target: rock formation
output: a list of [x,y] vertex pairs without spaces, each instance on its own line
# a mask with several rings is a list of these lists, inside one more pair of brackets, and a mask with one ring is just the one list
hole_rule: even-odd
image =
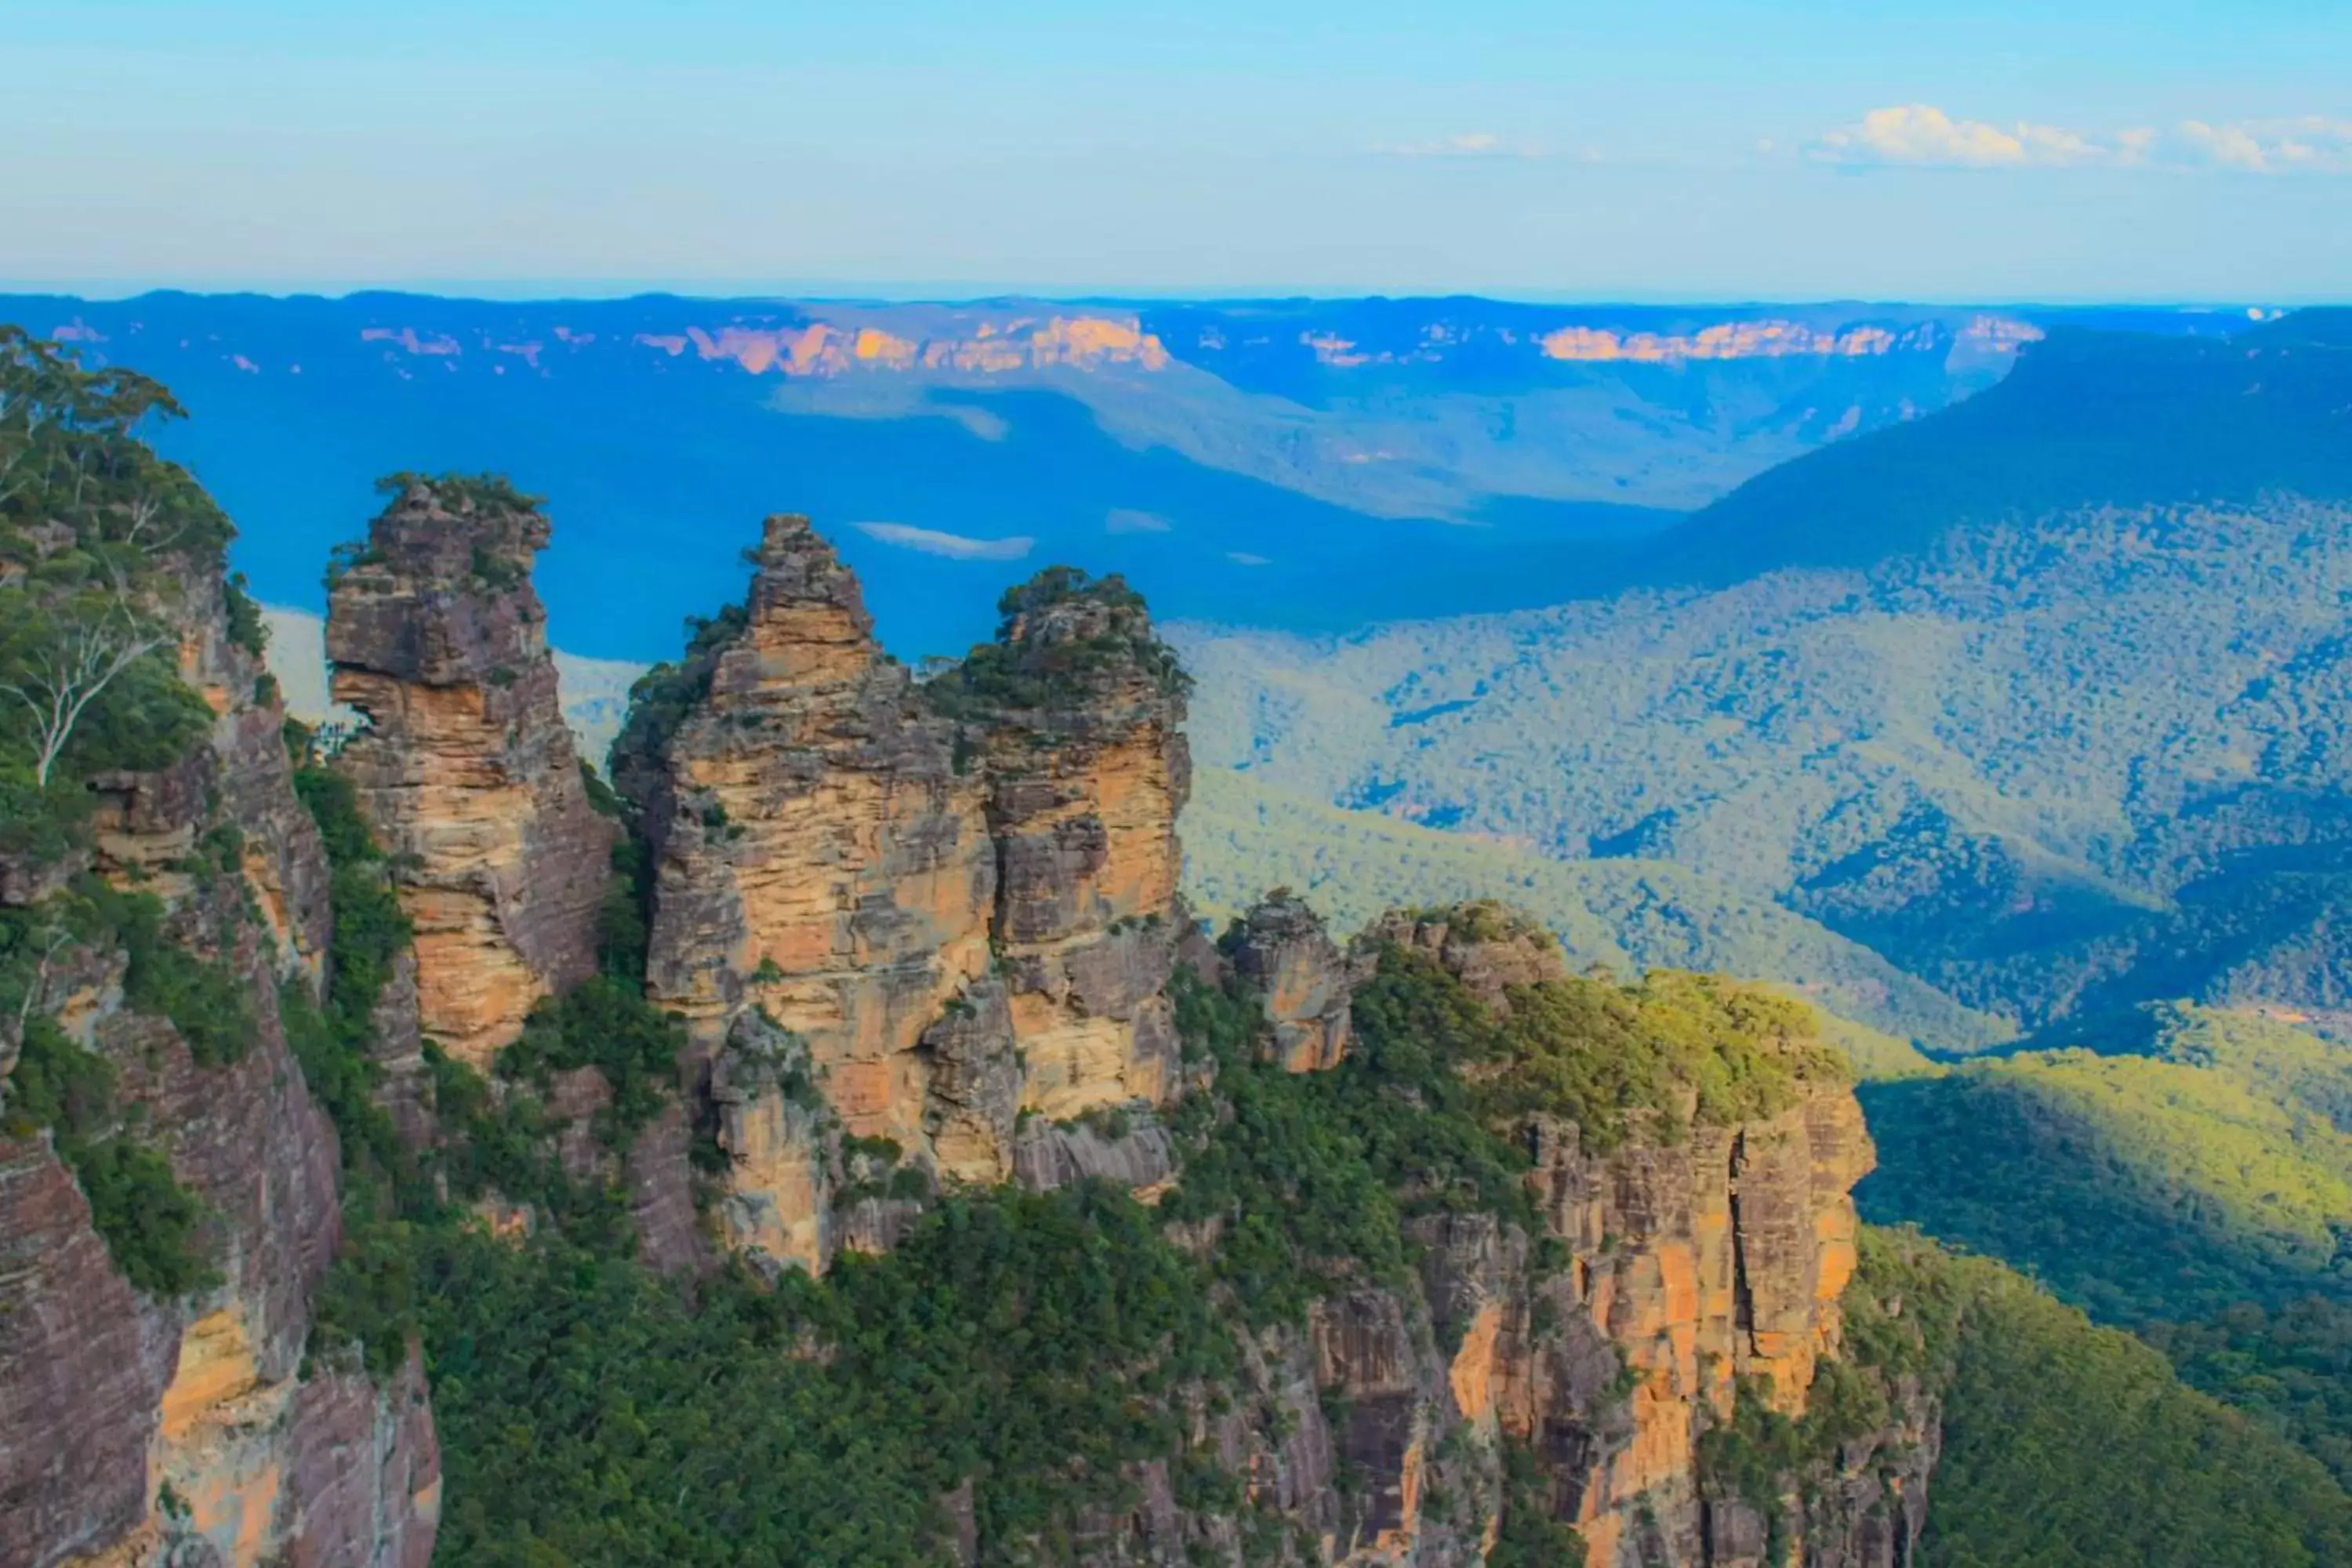
[[[815,1268],[845,1239],[829,1210],[845,1177],[838,1137],[889,1140],[912,1169],[966,1182],[1025,1178],[1044,1186],[1117,1170],[1147,1188],[1169,1170],[1164,1137],[1115,1148],[1066,1147],[1061,1123],[1098,1110],[1162,1104],[1174,1090],[1175,1035],[1164,994],[1179,928],[1175,820],[1188,784],[1181,685],[1131,592],[1057,574],[1009,595],[1001,638],[924,687],[879,649],[854,576],[801,516],[768,520],[746,605],[712,624],[681,666],[664,669],[615,752],[615,779],[636,804],[656,860],[647,994],[689,1019],[730,1171],[720,1213],[734,1243]],[[1038,1125],[1015,1137],[1024,1110]]]
[[[830,1104],[854,1136],[890,1138],[910,1151],[927,1147],[928,1065],[916,1050],[927,1029],[989,973],[988,917],[995,886],[994,855],[982,812],[981,782],[956,766],[954,726],[919,702],[908,672],[879,650],[854,577],[801,517],[769,519],[740,637],[705,657],[688,678],[699,691],[666,736],[625,735],[622,782],[639,790],[657,862],[648,994],[688,1016],[705,1052],[717,1050],[739,1018],[756,1008],[803,1041]],[[983,1124],[947,1152],[954,1173],[1001,1177],[1013,1107],[1003,1107],[1001,1129]],[[658,745],[666,769],[640,750]]]
[[1115,577],[1095,584],[1067,568],[1052,568],[1005,595],[1000,636],[933,685],[963,720],[987,787],[987,815],[1000,865],[992,933],[1009,969],[1013,1032],[1025,1062],[1023,1106],[1054,1121],[1120,1102],[1161,1103],[1174,1089],[1175,1035],[1164,990],[1175,961],[1181,855],[1174,826],[1191,789],[1190,754],[1181,729],[1187,684],[1171,652],[1155,640],[1141,599]]
[[1287,1070],[1298,1072],[1325,1070],[1337,1066],[1344,1056],[1349,1037],[1351,973],[1346,959],[1307,902],[1279,889],[1251,910],[1240,928],[1232,960],[1235,972],[1262,995],[1276,1056]]
[[339,760],[381,842],[394,856],[401,901],[415,927],[415,984],[421,1029],[454,1057],[479,1068],[515,1036],[533,1002],[594,972],[596,917],[607,885],[614,828],[591,807],[560,707],[541,605],[528,578],[531,559],[548,541],[548,524],[530,501],[498,481],[407,481],[373,526],[364,549],[341,566],[331,593],[327,636],[334,700],[358,710],[368,721]]
[[[201,1056],[169,1019],[131,1007],[124,948],[96,934],[58,943],[28,975],[27,1015],[45,1014],[110,1068],[122,1124],[150,1142],[205,1215],[197,1237],[210,1274],[183,1296],[152,1295],[129,1282],[95,1226],[90,1204],[48,1131],[0,1126],[0,1563],[42,1568],[57,1563],[257,1564],[263,1561],[423,1568],[432,1551],[439,1493],[438,1456],[418,1365],[381,1382],[333,1355],[305,1361],[317,1291],[341,1237],[336,1136],[297,1069],[277,1005],[280,985],[319,995],[330,934],[329,873],[315,827],[292,791],[279,708],[254,657],[230,640],[218,576],[190,567],[167,614],[180,626],[179,675],[217,714],[207,738],[171,768],[100,777],[90,868],[111,884],[155,895],[162,913],[156,938],[230,978],[240,1026]],[[49,912],[36,902],[0,913],[37,923]],[[9,1017],[0,1058],[24,1044]]]
[[[1537,1235],[1486,1211],[1428,1215],[1407,1223],[1422,1260],[1417,1282],[1342,1289],[1317,1303],[1304,1333],[1279,1330],[1255,1343],[1245,1406],[1292,1413],[1273,1422],[1228,1421],[1220,1455],[1264,1504],[1317,1532],[1325,1562],[1454,1564],[1478,1561],[1484,1547],[1473,1521],[1503,1501],[1498,1445],[1526,1444],[1542,1479],[1535,1500],[1580,1531],[1591,1567],[1764,1568],[1776,1533],[1817,1568],[1894,1568],[1914,1560],[1936,1448],[1934,1412],[1912,1403],[1889,1428],[1844,1446],[1836,1474],[1778,1510],[1709,1489],[1697,1458],[1699,1436],[1732,1416],[1738,1386],[1750,1379],[1784,1415],[1802,1414],[1819,1360],[1841,1349],[1839,1299],[1854,1268],[1856,1221],[1850,1191],[1874,1161],[1857,1103],[1843,1082],[1822,1080],[1780,1114],[1725,1125],[1698,1124],[1673,1142],[1637,1132],[1606,1152],[1589,1150],[1574,1123],[1541,1119],[1532,1127]],[[1492,1007],[1507,1007],[1506,989],[1564,977],[1557,944],[1523,917],[1492,903],[1389,916],[1342,962],[1302,904],[1284,894],[1250,911],[1227,943],[1235,973],[1260,1000],[1277,1057],[1293,1070],[1328,1033],[1312,1026],[1370,972],[1372,951],[1393,942],[1434,959]],[[1129,1523],[1140,1554],[1210,1525],[1142,1520]],[[1355,1477],[1352,1495],[1333,1489],[1338,1473]]]

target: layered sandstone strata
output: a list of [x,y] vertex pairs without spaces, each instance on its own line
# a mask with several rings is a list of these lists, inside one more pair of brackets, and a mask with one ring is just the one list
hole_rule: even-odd
[[[920,1048],[934,1024],[979,1010],[970,996],[990,974],[989,917],[997,879],[979,778],[959,765],[954,725],[919,702],[908,672],[879,649],[854,576],[801,517],[769,519],[740,633],[680,672],[686,705],[666,734],[651,735],[642,723],[625,737],[621,779],[639,798],[657,859],[647,993],[685,1016],[704,1055],[716,1051],[741,1017],[755,1011],[804,1042],[810,1068],[851,1135],[889,1138],[909,1152],[931,1149],[929,1116],[941,1051]],[[976,1108],[962,1136],[940,1140],[940,1163],[952,1173],[991,1181],[1005,1174],[1013,1102]],[[979,1041],[980,1073],[994,1057],[1011,1068],[1008,1045]]]
[[[1836,1472],[1771,1521],[1748,1500],[1709,1493],[1698,1470],[1698,1437],[1731,1413],[1738,1380],[1752,1379],[1784,1413],[1802,1412],[1820,1361],[1841,1347],[1839,1300],[1855,1267],[1853,1185],[1874,1159],[1856,1101],[1842,1082],[1816,1080],[1782,1113],[1662,1137],[1640,1128],[1607,1152],[1587,1148],[1575,1125],[1548,1119],[1529,1126],[1538,1229],[1532,1236],[1492,1212],[1434,1214],[1408,1221],[1420,1278],[1334,1291],[1315,1306],[1304,1331],[1278,1330],[1251,1347],[1248,1407],[1290,1409],[1276,1431],[1248,1420],[1219,1427],[1218,1450],[1260,1503],[1316,1531],[1323,1562],[1466,1565],[1486,1549],[1477,1523],[1503,1504],[1500,1445],[1527,1444],[1544,1479],[1534,1500],[1580,1531],[1591,1568],[1670,1563],[1706,1568],[1762,1568],[1776,1532],[1819,1568],[1897,1568],[1916,1552],[1936,1445],[1933,1411],[1901,1400],[1890,1427],[1846,1445]],[[1510,989],[1564,978],[1558,944],[1526,917],[1492,903],[1388,916],[1337,966],[1318,942],[1321,929],[1295,900],[1278,896],[1249,912],[1227,944],[1236,975],[1258,995],[1276,1056],[1295,1070],[1327,1035],[1301,1026],[1330,1016],[1385,943],[1406,944],[1442,964],[1491,1008],[1507,1007]],[[1179,1518],[1129,1525],[1147,1545],[1210,1529]],[[1353,1476],[1352,1489],[1334,1489],[1333,1472]]]
[[358,710],[367,721],[339,759],[378,838],[393,856],[401,903],[415,925],[416,1011],[423,1031],[455,1057],[479,1068],[517,1035],[532,1003],[593,973],[597,913],[607,885],[614,826],[592,809],[560,707],[541,605],[529,580],[530,563],[549,539],[548,522],[530,500],[494,482],[446,479],[408,483],[373,525],[364,549],[343,566],[331,589],[326,635],[334,700]]
[[328,1355],[306,1361],[316,1293],[341,1236],[335,1131],[308,1092],[278,1016],[280,986],[321,993],[331,919],[328,868],[314,826],[292,791],[280,712],[251,655],[230,640],[218,578],[200,574],[179,585],[180,675],[218,714],[208,741],[164,771],[101,777],[93,869],[112,882],[155,895],[163,909],[159,938],[229,972],[249,1017],[230,1060],[200,1060],[173,1023],[125,1005],[125,954],[101,938],[61,943],[36,971],[27,1002],[111,1066],[121,1135],[152,1146],[206,1215],[196,1239],[212,1276],[181,1299],[153,1297],[129,1283],[93,1225],[89,1203],[47,1132],[0,1132],[0,1561],[12,1564],[205,1563],[244,1568],[265,1562],[422,1568],[431,1556],[439,1498],[439,1459],[419,1368],[380,1381]]
[[1349,1037],[1352,975],[1349,962],[1306,901],[1280,889],[1252,909],[1240,925],[1231,959],[1234,971],[1261,994],[1276,1058],[1291,1072],[1319,1071],[1337,1066],[1345,1054]]
[[1005,595],[1000,636],[937,683],[963,719],[987,784],[987,821],[1000,857],[992,933],[1008,968],[1012,1027],[1025,1065],[1023,1106],[1051,1121],[1126,1102],[1164,1103],[1175,1090],[1176,1040],[1165,987],[1173,969],[1181,915],[1177,889],[1182,864],[1175,823],[1190,794],[1191,763],[1183,725],[1187,683],[1171,653],[1155,639],[1142,600],[1116,577],[1095,582],[1067,568],[1052,568]]
[[[688,1019],[721,1147],[732,1157],[719,1214],[734,1244],[813,1268],[854,1238],[827,1208],[846,1179],[839,1140],[888,1140],[907,1164],[935,1178],[1046,1185],[1116,1172],[1146,1190],[1168,1176],[1172,1153],[1156,1129],[1108,1139],[1064,1125],[1099,1109],[1161,1104],[1175,1091],[1173,1018],[1164,994],[1181,925],[1174,822],[1188,787],[1181,678],[1125,586],[1054,572],[1008,596],[1001,637],[923,685],[877,645],[854,575],[803,517],[768,520],[746,604],[707,626],[682,664],[657,671],[615,752],[615,779],[639,810],[655,859],[647,993]],[[804,1072],[814,1104],[791,1103],[782,1086]]]

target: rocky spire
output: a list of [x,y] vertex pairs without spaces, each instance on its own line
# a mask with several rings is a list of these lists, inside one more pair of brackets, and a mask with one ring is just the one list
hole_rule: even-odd
[[368,722],[339,759],[375,833],[394,856],[402,904],[415,924],[418,1016],[425,1033],[477,1067],[515,1037],[531,1004],[594,973],[597,917],[608,879],[614,827],[591,806],[561,709],[542,608],[528,573],[550,530],[534,501],[499,479],[402,478],[362,548],[341,552],[332,580],[326,637],[334,699],[361,711]]

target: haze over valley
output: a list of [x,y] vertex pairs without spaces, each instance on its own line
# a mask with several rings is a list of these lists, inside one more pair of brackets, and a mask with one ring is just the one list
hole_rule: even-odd
[[2338,1568],[2352,1563],[2352,12],[2324,6],[1614,5],[289,5],[77,0],[0,19],[0,1568]]

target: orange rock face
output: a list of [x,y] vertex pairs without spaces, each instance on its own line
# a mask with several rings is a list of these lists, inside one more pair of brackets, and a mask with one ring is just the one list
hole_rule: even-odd
[[541,607],[527,578],[530,559],[547,541],[546,521],[519,500],[418,483],[375,521],[365,552],[334,584],[326,634],[334,699],[359,710],[370,721],[339,758],[380,841],[395,856],[401,903],[415,926],[415,990],[419,1026],[455,1057],[480,1068],[516,1035],[534,1002],[593,973],[596,917],[606,884],[614,829],[589,806],[570,731],[562,719]]
[[[336,1138],[291,1053],[278,1009],[281,985],[320,993],[331,928],[330,873],[314,824],[293,793],[279,708],[257,683],[258,664],[229,637],[218,577],[187,583],[168,611],[181,624],[180,672],[216,714],[209,738],[168,769],[100,781],[92,869],[120,885],[134,879],[162,904],[162,937],[235,975],[252,1022],[235,1061],[201,1063],[170,1022],[125,1008],[123,954],[102,942],[58,947],[26,998],[112,1068],[116,1105],[205,1215],[202,1244],[217,1278],[184,1298],[152,1297],[128,1283],[95,1227],[89,1202],[47,1134],[0,1137],[0,1562],[7,1564],[349,1563],[425,1568],[437,1520],[438,1457],[420,1373],[386,1381],[305,1361],[316,1292],[341,1236]],[[231,876],[199,877],[177,863],[194,846],[232,826],[243,845]],[[330,1405],[369,1413],[367,1463],[338,1468],[345,1437],[311,1416]]]
[[[737,1016],[755,1007],[806,1042],[814,1072],[852,1135],[890,1138],[909,1151],[928,1148],[928,1068],[916,1051],[925,1031],[989,973],[988,921],[995,888],[995,858],[983,816],[981,780],[954,767],[954,727],[919,704],[907,671],[881,653],[852,575],[800,517],[769,520],[742,635],[710,660],[706,695],[665,742],[667,766],[646,795],[660,803],[651,826],[659,852],[649,988],[655,1000],[687,1016],[702,1049],[716,1052]],[[962,1150],[954,1174],[999,1180],[1009,1167],[1003,1149]]]
[[[748,604],[674,674],[677,708],[624,734],[615,777],[640,806],[657,858],[647,984],[654,1000],[686,1016],[721,1106],[720,1141],[734,1157],[721,1216],[735,1244],[811,1267],[852,1237],[824,1212],[840,1161],[777,1087],[803,1069],[843,1134],[891,1141],[908,1162],[940,1177],[982,1182],[1109,1168],[1135,1172],[1141,1185],[1165,1177],[1164,1139],[1141,1151],[1034,1147],[1024,1167],[1014,1131],[1024,1110],[1053,1123],[1108,1105],[1158,1105],[1173,1091],[1174,1029],[1163,990],[1172,965],[1181,854],[1173,831],[1188,783],[1180,691],[1137,661],[1158,647],[1125,590],[1044,595],[968,667],[922,689],[877,647],[854,576],[803,517],[769,519]],[[1109,621],[1143,653],[1101,657]]]
[[[731,322],[710,330],[695,324],[677,332],[638,334],[637,343],[677,357],[690,351],[704,361],[730,361],[754,375],[772,372],[791,377],[832,377],[857,372],[927,371],[982,376],[1057,368],[1094,371],[1115,367],[1157,372],[1171,363],[1165,346],[1132,316],[1003,314],[963,310],[906,308],[888,310],[885,326],[854,307],[826,307],[824,319],[772,326]],[[415,354],[446,352],[424,342],[377,331]]]
[[1764,320],[1709,325],[1688,333],[1622,332],[1583,326],[1563,327],[1540,338],[1540,347],[1548,359],[1574,362],[1674,363],[1691,361],[1795,357],[1866,357],[1887,353],[1924,329],[1901,337],[1885,328],[1864,326],[1824,332],[1795,321]]
[[[1634,1127],[1618,1148],[1588,1151],[1575,1124],[1540,1120],[1530,1130],[1536,1166],[1528,1178],[1544,1234],[1564,1246],[1565,1267],[1540,1273],[1533,1260],[1538,1241],[1492,1213],[1438,1214],[1407,1223],[1423,1261],[1418,1287],[1356,1290],[1318,1305],[1308,1335],[1317,1384],[1345,1410],[1327,1439],[1370,1486],[1335,1562],[1463,1563],[1476,1559],[1478,1542],[1421,1504],[1433,1490],[1456,1497],[1495,1484],[1475,1458],[1507,1439],[1530,1447],[1558,1517],[1579,1528],[1592,1568],[1665,1562],[1702,1568],[1757,1568],[1764,1525],[1739,1502],[1706,1496],[1697,1471],[1698,1437],[1732,1410],[1738,1380],[1759,1380],[1782,1412],[1802,1414],[1821,1360],[1841,1347],[1840,1298],[1856,1267],[1853,1187],[1874,1158],[1857,1102],[1843,1082],[1807,1079],[1786,1111],[1727,1125],[1696,1125],[1672,1142]],[[1437,962],[1491,1007],[1507,1006],[1507,988],[1559,979],[1566,973],[1556,944],[1524,917],[1493,904],[1388,917],[1358,952],[1356,974],[1378,943],[1399,942]],[[1231,943],[1234,968],[1264,1001],[1272,1037],[1288,1066],[1302,1004],[1303,953],[1321,932],[1297,901],[1280,894],[1249,912]],[[1917,1531],[1918,1502],[1874,1473],[1845,1479],[1844,1541],[1877,1543],[1807,1558],[1835,1568],[1884,1568]],[[1908,1426],[1893,1440],[1906,1453],[1929,1449]]]

